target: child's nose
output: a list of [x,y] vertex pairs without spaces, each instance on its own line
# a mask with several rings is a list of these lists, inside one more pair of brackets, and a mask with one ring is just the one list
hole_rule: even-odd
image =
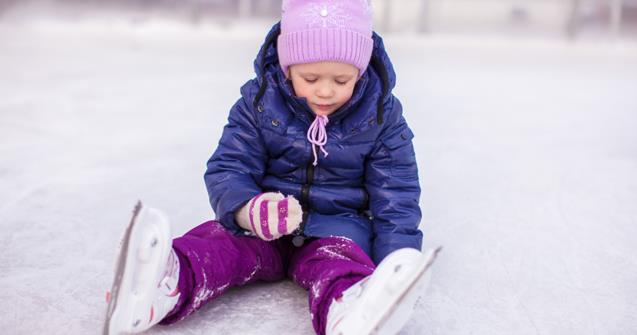
[[328,85],[323,85],[319,87],[316,94],[317,94],[317,96],[324,98],[333,96],[333,89]]

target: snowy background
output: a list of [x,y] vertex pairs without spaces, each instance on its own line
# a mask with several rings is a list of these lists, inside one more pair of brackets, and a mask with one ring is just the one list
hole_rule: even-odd
[[[415,144],[421,173],[424,247],[445,246],[434,268],[433,282],[402,334],[637,334],[637,43],[632,39],[564,41],[560,38],[521,38],[437,34],[425,36],[387,33],[385,40],[399,77],[395,94],[402,100],[406,117],[416,135]],[[204,164],[216,146],[229,109],[239,95],[239,87],[252,76],[252,61],[271,22],[259,20],[243,26],[198,25],[159,19],[144,24],[98,19],[75,22],[55,20],[0,20],[0,332],[7,334],[99,334],[105,311],[104,292],[110,288],[115,248],[137,199],[167,212],[176,236],[212,217],[203,180]],[[176,326],[153,328],[148,334],[312,334],[305,292],[288,281],[234,289]]]

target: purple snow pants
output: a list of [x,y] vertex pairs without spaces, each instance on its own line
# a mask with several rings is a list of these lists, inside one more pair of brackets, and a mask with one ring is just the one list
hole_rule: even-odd
[[160,323],[170,324],[183,319],[198,309],[205,303],[220,295],[231,287],[244,285],[258,281],[276,281],[288,277],[305,289],[315,293],[309,295],[309,305],[315,331],[321,335],[325,333],[327,314],[331,301],[356,282],[371,274],[374,269],[374,264],[367,254],[351,240],[337,237],[306,240],[302,246],[295,248],[289,236],[268,242],[253,237],[235,236],[215,221],[210,221],[197,226],[183,236],[173,240],[173,246],[180,261],[180,270],[179,287],[181,295],[175,309]]

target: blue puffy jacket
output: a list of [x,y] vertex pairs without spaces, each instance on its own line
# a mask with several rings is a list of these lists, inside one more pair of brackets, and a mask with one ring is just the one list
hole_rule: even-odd
[[242,96],[232,108],[217,149],[207,163],[205,178],[210,202],[218,220],[228,229],[236,234],[246,233],[234,222],[234,213],[253,197],[262,192],[279,191],[286,195],[292,195],[300,201],[305,212],[301,231],[303,235],[310,237],[345,236],[353,240],[378,263],[391,251],[404,247],[421,248],[422,234],[418,227],[421,217],[419,202],[420,191],[416,161],[412,143],[413,134],[403,118],[401,104],[391,91],[395,84],[395,74],[380,37],[373,33],[374,47],[370,66],[357,83],[352,98],[342,107],[331,115],[327,126],[328,140],[325,148],[330,154],[326,157],[319,153],[319,165],[313,166],[312,147],[305,136],[314,116],[305,98],[296,97],[279,66],[276,48],[276,38],[281,31],[277,23],[269,33],[254,63],[257,77],[247,82],[241,89]]

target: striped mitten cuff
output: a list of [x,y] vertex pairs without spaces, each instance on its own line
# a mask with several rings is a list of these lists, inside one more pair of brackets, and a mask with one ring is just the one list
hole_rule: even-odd
[[298,228],[302,220],[302,209],[298,201],[292,196],[285,197],[280,193],[268,192],[257,195],[253,198],[235,214],[235,219],[239,225],[241,227],[252,232],[263,240],[270,241],[291,233]]

